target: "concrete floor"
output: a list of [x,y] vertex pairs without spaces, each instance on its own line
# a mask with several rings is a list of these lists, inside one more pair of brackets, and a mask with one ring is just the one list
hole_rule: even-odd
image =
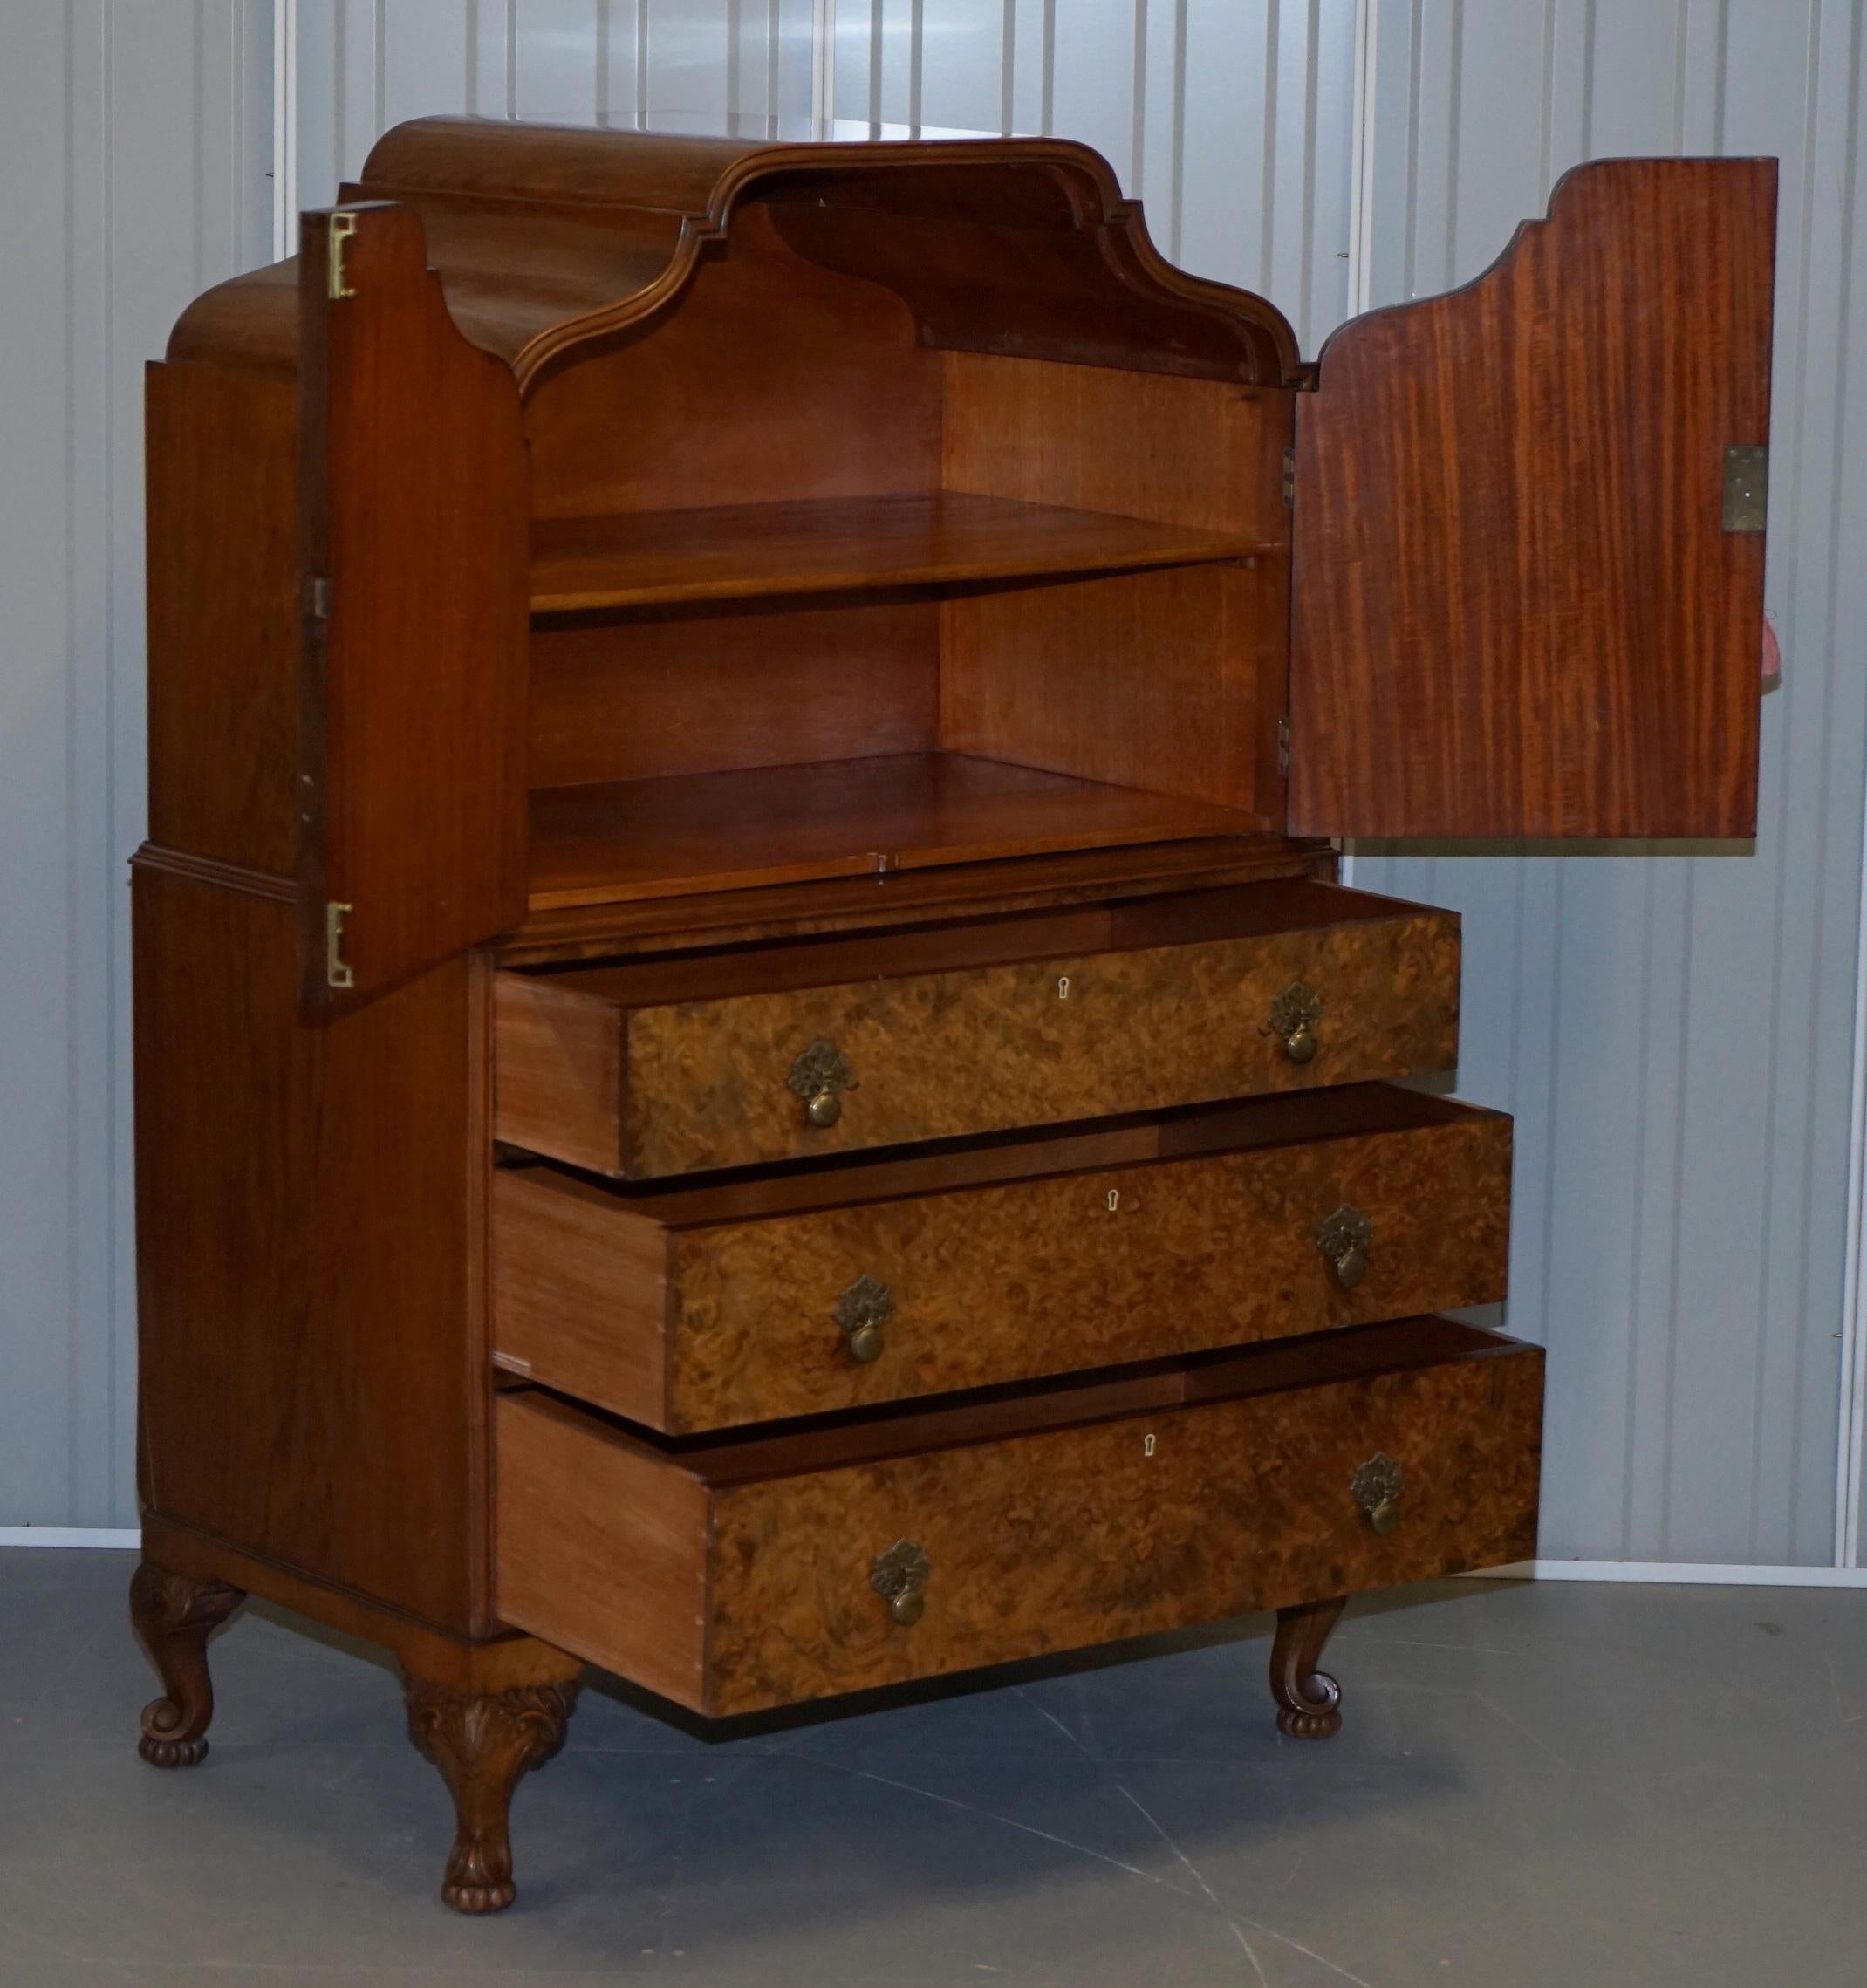
[[1351,1610],[1330,1650],[1344,1687],[1345,1729],[1323,1745],[1281,1740],[1263,1688],[1264,1623],[1182,1639],[1138,1661],[1031,1670],[999,1686],[701,1738],[662,1723],[614,1686],[586,1690],[564,1754],[523,1784],[514,1808],[520,1903],[500,1920],[461,1921],[434,1899],[450,1825],[441,1780],[407,1745],[395,1681],[379,1660],[270,1611],[249,1607],[213,1645],[220,1706],[206,1765],[163,1775],[133,1758],[136,1712],[152,1688],[123,1619],[129,1559],[112,1553],[0,1552],[0,1984],[55,1985],[678,1983],[687,1988],[1854,1988],[1867,1977],[1867,1593],[1450,1582]]

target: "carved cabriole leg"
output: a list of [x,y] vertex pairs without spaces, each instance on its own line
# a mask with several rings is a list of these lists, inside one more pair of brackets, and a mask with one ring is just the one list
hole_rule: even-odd
[[142,1714],[139,1756],[153,1766],[175,1768],[198,1764],[209,1750],[205,1734],[213,1715],[213,1696],[206,1654],[207,1638],[243,1600],[243,1591],[221,1581],[197,1582],[144,1561],[133,1577],[130,1592],[131,1621],[138,1640],[161,1679],[164,1695],[148,1704]]
[[509,1832],[509,1807],[515,1785],[523,1773],[550,1759],[562,1746],[578,1689],[578,1681],[518,1684],[502,1691],[463,1691],[427,1680],[404,1669],[409,1733],[417,1748],[439,1767],[454,1797],[458,1827],[441,1893],[445,1903],[463,1913],[486,1913],[506,1909],[516,1896]]
[[1344,1596],[1280,1609],[1269,1667],[1270,1689],[1278,1706],[1278,1730],[1292,1738],[1319,1739],[1332,1735],[1340,1728],[1339,1688],[1335,1679],[1317,1668],[1324,1645],[1344,1607]]

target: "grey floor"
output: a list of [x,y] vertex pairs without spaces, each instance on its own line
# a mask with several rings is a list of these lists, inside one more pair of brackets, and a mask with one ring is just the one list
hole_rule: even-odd
[[460,1921],[434,1899],[449,1824],[441,1781],[405,1741],[395,1680],[377,1659],[250,1607],[214,1643],[219,1711],[206,1764],[164,1775],[134,1759],[135,1716],[150,1684],[123,1622],[129,1558],[111,1553],[0,1552],[0,1984],[659,1983],[701,1988],[1822,1988],[1867,1980],[1867,1593],[1449,1582],[1351,1611],[1332,1647],[1348,1723],[1324,1745],[1281,1740],[1262,1689],[1263,1623],[1182,1640],[1137,1660],[1023,1673],[1003,1685],[703,1739],[666,1725],[614,1688],[586,1691],[565,1753],[522,1786],[515,1808],[521,1901],[500,1920]]

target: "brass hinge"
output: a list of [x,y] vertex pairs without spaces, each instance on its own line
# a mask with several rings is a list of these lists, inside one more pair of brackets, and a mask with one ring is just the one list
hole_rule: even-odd
[[1291,756],[1291,728],[1288,714],[1279,714],[1276,724],[1276,764],[1279,775],[1288,775]]
[[1761,533],[1766,526],[1768,451],[1767,446],[1727,446],[1724,459],[1722,504],[1722,530],[1727,533]]
[[1294,446],[1283,448],[1282,458],[1282,500],[1286,509],[1294,509],[1296,462]]
[[347,280],[345,264],[345,249],[357,228],[357,216],[353,212],[340,210],[330,214],[327,225],[327,295],[333,299],[345,298],[356,294]]
[[353,970],[343,959],[344,922],[354,907],[349,903],[327,902],[325,908],[325,966],[327,984],[334,989],[352,989],[355,984]]

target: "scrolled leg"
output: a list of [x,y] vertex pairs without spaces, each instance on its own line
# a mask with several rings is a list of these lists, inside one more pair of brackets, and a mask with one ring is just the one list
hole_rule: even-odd
[[1341,1727],[1340,1691],[1335,1678],[1318,1670],[1322,1651],[1344,1607],[1345,1597],[1335,1598],[1280,1609],[1269,1667],[1270,1689],[1278,1706],[1277,1725],[1281,1732],[1296,1739],[1321,1739],[1332,1735]]
[[439,1767],[454,1797],[458,1828],[441,1892],[445,1903],[464,1913],[502,1911],[515,1899],[509,1827],[509,1801],[520,1775],[551,1758],[561,1748],[579,1687],[576,1681],[527,1684],[495,1691],[462,1691],[404,1672],[409,1733],[416,1747]]
[[165,1769],[196,1765],[209,1751],[205,1735],[215,1708],[205,1648],[209,1636],[244,1599],[243,1591],[222,1582],[195,1582],[146,1561],[137,1568],[130,1587],[132,1628],[163,1686],[163,1695],[151,1702],[142,1713],[139,1755],[147,1763]]

